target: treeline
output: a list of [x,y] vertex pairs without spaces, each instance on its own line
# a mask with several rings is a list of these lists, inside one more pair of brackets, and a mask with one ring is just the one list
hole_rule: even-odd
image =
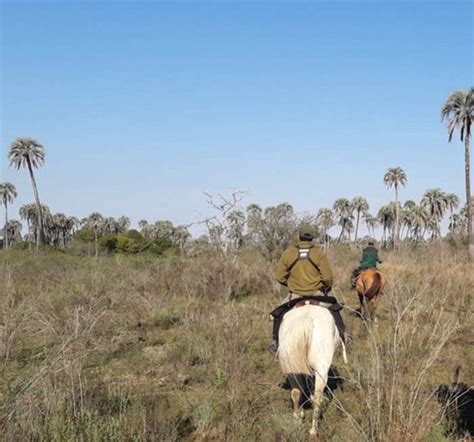
[[[446,121],[449,142],[457,131],[465,145],[466,205],[456,212],[460,205],[459,196],[436,188],[427,190],[418,204],[411,200],[400,203],[399,188],[406,186],[407,178],[405,171],[399,167],[388,169],[383,177],[383,183],[395,192],[395,200],[377,210],[376,214],[370,214],[368,201],[362,195],[352,199],[338,198],[331,208],[322,208],[313,215],[297,216],[291,205],[286,203],[264,209],[254,203],[245,210],[239,209],[242,193],[236,191],[228,198],[206,194],[209,204],[216,212],[215,216],[201,222],[207,229],[207,234],[193,241],[187,226],[174,226],[168,221],[158,221],[152,225],[145,221],[140,221],[138,230],[130,230],[130,221],[128,217],[107,218],[96,212],[82,220],[59,213],[51,214],[47,206],[41,204],[34,169],[43,165],[45,158],[45,149],[37,140],[30,138],[19,138],[11,143],[8,155],[10,166],[28,170],[36,203],[22,206],[19,215],[27,223],[27,233],[22,236],[22,225],[19,220],[9,220],[8,207],[17,197],[17,190],[11,182],[0,183],[0,200],[5,210],[5,221],[0,237],[3,248],[8,248],[10,243],[25,243],[67,248],[73,239],[85,242],[92,240],[95,244],[95,255],[102,248],[110,252],[116,251],[134,253],[149,250],[161,251],[166,244],[181,251],[203,247],[216,247],[225,252],[231,249],[239,249],[250,246],[259,246],[270,256],[287,245],[297,229],[311,230],[325,248],[331,241],[344,242],[358,241],[360,228],[363,223],[371,236],[375,237],[378,230],[383,231],[380,240],[384,246],[395,246],[400,240],[414,245],[427,240],[435,240],[441,237],[441,222],[449,212],[449,236],[469,238],[473,224],[470,203],[470,147],[469,143],[474,115],[474,87],[464,91],[452,92],[441,109],[441,119]],[[474,243],[468,250],[474,260]],[[339,227],[338,232],[332,237],[330,230]]]
[[263,208],[256,204],[250,204],[244,209],[239,208],[241,201],[219,196],[221,204],[211,204],[215,211],[213,216],[198,223],[205,227],[205,233],[193,239],[188,226],[181,225],[175,226],[171,221],[161,220],[151,223],[146,220],[139,221],[137,229],[131,229],[130,217],[122,216],[118,218],[108,217],[96,212],[83,219],[61,213],[52,213],[47,205],[41,205],[42,221],[42,235],[36,204],[26,204],[20,207],[19,214],[26,227],[26,231],[22,233],[23,225],[19,220],[9,220],[3,232],[3,247],[7,247],[6,236],[9,244],[30,248],[38,246],[41,238],[42,244],[64,249],[71,248],[73,244],[90,243],[94,244],[93,254],[119,252],[132,254],[144,252],[160,255],[164,253],[198,254],[206,250],[216,249],[225,252],[257,247],[271,259],[294,240],[298,232],[304,230],[313,234],[323,248],[332,243],[357,243],[360,239],[360,231],[364,225],[371,238],[379,238],[383,246],[390,247],[400,240],[406,244],[418,244],[424,241],[434,241],[441,237],[440,225],[444,217],[449,216],[448,236],[461,239],[467,235],[467,211],[465,206],[455,213],[461,203],[455,194],[442,192],[439,188],[426,191],[419,203],[409,200],[402,203],[393,201],[379,209],[375,215],[371,214],[368,201],[363,197],[359,196],[352,199],[338,198],[331,208],[322,208],[312,214],[298,215],[290,203],[284,203],[271,207]]

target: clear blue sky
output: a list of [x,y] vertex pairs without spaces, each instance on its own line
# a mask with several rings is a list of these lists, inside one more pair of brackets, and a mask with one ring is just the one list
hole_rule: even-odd
[[13,181],[19,192],[13,215],[21,204],[34,201],[27,172],[9,169],[6,158],[9,143],[19,136],[35,137],[46,147],[46,164],[37,174],[41,198],[54,211],[82,217],[96,210],[108,216],[130,215],[133,221],[166,219],[185,224],[208,212],[202,191],[223,192],[236,188],[250,191],[244,203],[257,202],[264,206],[289,201],[299,213],[331,205],[337,197],[367,196],[373,213],[393,196],[381,183],[385,168],[397,166],[404,168],[410,180],[401,197],[418,200],[427,188],[436,187],[464,196],[464,146],[457,140],[448,145],[445,128],[440,124],[440,107],[450,92],[473,86],[473,1],[356,1],[334,2],[263,1],[259,3],[226,1],[199,2],[25,1],[6,2],[2,0],[1,40],[1,181]]

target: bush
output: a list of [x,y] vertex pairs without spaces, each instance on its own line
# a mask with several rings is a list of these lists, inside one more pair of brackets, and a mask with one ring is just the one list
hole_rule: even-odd
[[163,237],[158,237],[153,240],[153,241],[148,250],[152,253],[159,256],[163,255],[163,253],[170,249],[176,248],[175,247],[170,239]]
[[116,237],[116,250],[120,252],[136,254],[145,250],[149,247],[150,243],[148,239],[144,238],[140,233],[135,230],[128,231],[130,232],[117,234]]
[[117,235],[108,235],[100,239],[99,244],[101,248],[106,250],[108,253],[115,252],[117,249],[117,242],[118,240]]
[[88,228],[82,228],[75,233],[74,238],[74,239],[85,242],[93,242],[95,239],[95,235],[93,230]]

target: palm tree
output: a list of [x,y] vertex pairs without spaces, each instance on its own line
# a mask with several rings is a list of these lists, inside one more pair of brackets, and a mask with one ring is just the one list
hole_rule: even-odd
[[403,229],[406,228],[405,238],[409,238],[409,237],[412,232],[412,225],[413,209],[418,206],[416,204],[413,200],[408,200],[403,204],[403,208],[401,209],[400,222],[400,237],[404,236],[403,235]]
[[472,87],[466,91],[456,91],[451,94],[446,101],[441,110],[441,120],[447,122],[448,136],[448,140],[450,143],[455,132],[459,129],[460,135],[460,139],[465,145],[465,185],[468,223],[469,255],[470,259],[474,259],[474,239],[472,229],[472,207],[470,181],[470,146],[471,128],[474,118],[474,88]]
[[451,235],[455,235],[458,233],[460,225],[462,225],[461,217],[460,214],[452,213],[449,218],[450,223],[449,224],[448,229]]
[[171,240],[172,235],[174,230],[174,227],[171,221],[165,220],[159,220],[154,223],[154,234],[158,237],[163,237]]
[[22,226],[20,222],[14,219],[9,221],[6,227],[6,231],[8,232],[6,236],[7,236],[12,239],[12,242],[17,241],[21,241],[21,232]]
[[95,258],[98,259],[98,237],[99,233],[103,230],[105,222],[104,218],[99,212],[94,212],[85,220],[85,224],[88,228],[92,229],[94,233],[95,251]]
[[382,240],[385,246],[387,243],[387,231],[393,230],[393,226],[395,217],[393,203],[389,204],[380,208],[377,215],[378,221],[382,226],[383,230]]
[[104,233],[111,234],[115,234],[119,233],[119,228],[116,220],[112,217],[108,217],[103,220],[103,224],[102,226]]
[[451,214],[453,214],[454,210],[455,209],[456,209],[459,207],[460,201],[459,197],[454,193],[446,193],[445,195],[448,207],[450,210]]
[[33,171],[33,168],[37,168],[43,165],[45,157],[44,148],[39,142],[31,138],[18,138],[11,144],[8,158],[9,156],[10,165],[19,169],[22,167],[27,167],[29,172],[35,197],[36,206],[38,213],[39,233],[37,247],[44,242],[44,235],[43,216],[36,182]]
[[180,225],[176,226],[173,233],[172,238],[173,243],[175,244],[183,251],[185,247],[191,236],[191,235],[187,227],[183,225]]
[[65,215],[61,213],[53,214],[53,220],[55,231],[55,241],[58,245],[60,241],[60,236],[62,237],[63,247],[66,248],[66,239],[71,227],[69,218]]
[[430,189],[425,192],[420,203],[421,207],[427,212],[428,216],[428,225],[433,233],[432,237],[436,237],[440,235],[439,225],[445,213],[448,208],[448,200],[445,193],[437,188],[435,189]]
[[424,231],[426,230],[428,218],[428,214],[422,207],[417,205],[411,209],[411,228],[413,237],[415,242],[418,242],[423,235]]
[[124,233],[128,231],[126,230],[129,230],[131,223],[130,218],[129,218],[125,216],[122,216],[117,219],[117,225],[119,233]]
[[28,238],[29,248],[31,251],[31,239],[33,236],[36,237],[36,229],[34,235],[32,235],[32,228],[35,224],[37,217],[37,212],[35,204],[24,204],[19,210],[20,218],[25,220],[27,222],[28,230]]
[[378,219],[367,212],[364,216],[363,218],[369,233],[372,238],[375,238],[375,230],[378,226]]
[[9,235],[7,227],[8,227],[8,204],[11,204],[17,196],[17,193],[14,185],[8,182],[0,183],[0,202],[3,203],[5,210],[5,218],[4,237],[5,239],[4,248],[8,250],[9,242]]
[[341,232],[338,239],[339,243],[346,231],[349,235],[349,241],[350,239],[350,232],[352,228],[353,212],[353,208],[349,200],[345,198],[340,198],[335,201],[333,205],[333,209],[335,213],[338,218],[338,223],[341,227]]
[[395,245],[395,240],[399,241],[399,201],[398,192],[399,186],[405,186],[407,181],[407,176],[403,169],[399,167],[389,168],[386,172],[383,179],[385,185],[389,188],[394,187],[395,189],[395,205],[396,209],[395,220],[395,228],[392,233],[392,240]]
[[361,214],[364,216],[366,215],[369,209],[369,205],[366,199],[361,196],[358,196],[353,199],[351,203],[354,211],[356,212],[356,220],[355,235],[354,242],[357,242],[359,225],[360,218]]
[[328,208],[323,208],[318,211],[316,218],[318,222],[322,228],[323,232],[323,243],[324,249],[327,249],[328,243],[328,231],[334,224],[334,214],[332,210]]

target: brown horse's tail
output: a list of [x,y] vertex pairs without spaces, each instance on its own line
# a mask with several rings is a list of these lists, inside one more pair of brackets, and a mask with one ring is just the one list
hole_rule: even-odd
[[379,272],[375,272],[374,274],[372,283],[370,287],[368,287],[364,293],[364,295],[368,300],[372,299],[375,295],[377,295],[381,288],[382,282],[382,278],[380,273]]

